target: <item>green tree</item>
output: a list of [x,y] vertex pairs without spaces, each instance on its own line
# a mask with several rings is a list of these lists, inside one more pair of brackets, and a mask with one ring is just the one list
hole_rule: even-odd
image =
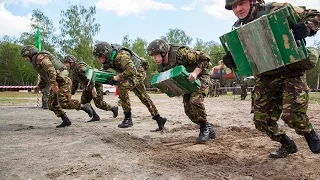
[[130,49],[131,49],[132,43],[132,41],[129,37],[129,35],[128,35],[124,36],[124,37],[122,41],[122,46],[127,48]]
[[37,74],[32,68],[30,63],[28,63],[22,58],[20,54],[21,46],[15,43],[16,40],[9,38],[6,35],[0,43],[0,75],[1,73],[0,80],[0,84],[3,85],[29,85],[34,84],[37,78]]
[[169,29],[169,31],[163,36],[160,37],[169,43],[172,44],[173,44],[190,45],[193,39],[184,32],[183,30],[177,28],[175,29]]
[[195,44],[194,49],[199,50],[201,50],[207,54],[210,58],[213,65],[218,65],[219,62],[222,58],[225,53],[224,49],[223,49],[222,45],[219,44],[213,41],[204,42],[204,41],[198,38],[197,37]]
[[100,24],[96,23],[95,15],[96,13],[96,6],[91,6],[87,9],[81,5],[70,5],[68,9],[64,11],[61,11],[61,15],[62,19],[59,21],[61,33],[60,43],[62,54],[71,54],[79,59],[83,60],[89,64],[94,66],[94,65],[98,66],[99,64],[95,59],[92,53],[92,49],[94,40],[94,36],[98,34],[100,30]]

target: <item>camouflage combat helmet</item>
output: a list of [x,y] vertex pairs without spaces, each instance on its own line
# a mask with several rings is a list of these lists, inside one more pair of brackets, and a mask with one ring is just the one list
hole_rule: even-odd
[[[243,0],[226,0],[225,7],[225,9],[230,10],[232,10],[232,6],[240,2],[241,1]],[[256,1],[260,4],[264,4],[265,3],[264,0],[258,0]],[[251,2],[254,0],[250,0]]]
[[170,48],[169,44],[165,41],[161,39],[155,39],[157,40],[154,40],[148,45],[147,49],[148,53],[150,56],[160,53],[164,53],[169,52]]
[[101,41],[99,42],[94,45],[93,54],[94,56],[99,57],[106,57],[108,60],[111,55],[111,53],[113,49],[109,43],[104,41]]
[[63,62],[64,63],[72,63],[77,61],[77,59],[72,55],[68,55],[64,57]]
[[38,53],[38,51],[36,47],[32,45],[28,45],[24,46],[21,50],[21,55],[22,57],[29,56],[29,57],[37,53]]

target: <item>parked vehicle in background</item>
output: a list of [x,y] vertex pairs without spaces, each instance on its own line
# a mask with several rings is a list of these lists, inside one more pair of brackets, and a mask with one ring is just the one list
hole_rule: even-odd
[[116,91],[116,86],[114,86],[107,84],[103,84],[103,94],[105,95],[109,95],[111,93],[115,93]]

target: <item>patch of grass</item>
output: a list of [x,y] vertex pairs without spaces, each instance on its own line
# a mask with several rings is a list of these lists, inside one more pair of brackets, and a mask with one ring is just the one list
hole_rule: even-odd
[[[0,92],[0,106],[4,106],[19,105],[23,105],[32,104],[36,105],[37,103],[37,95],[33,93],[29,93],[15,92],[7,91],[5,92]],[[41,95],[39,95],[39,101],[41,101]]]
[[309,103],[314,104],[320,103],[320,93],[318,92],[310,92]]
[[16,97],[36,97],[36,94],[29,92],[28,93],[20,92],[4,91],[5,92],[0,92],[0,100],[1,98]]

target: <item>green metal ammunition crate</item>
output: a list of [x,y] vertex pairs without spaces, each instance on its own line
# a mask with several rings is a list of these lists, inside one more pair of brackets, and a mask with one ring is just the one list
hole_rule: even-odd
[[170,97],[176,96],[180,96],[184,94],[192,93],[200,88],[201,84],[200,80],[195,80],[197,81],[191,82],[187,79],[189,77],[189,73],[186,70],[184,66],[180,65],[175,67],[164,72],[162,72],[153,76],[152,80],[151,85],[158,88],[163,92],[167,94]]
[[[237,78],[239,79],[250,76],[259,74],[276,69],[306,59],[307,55],[307,52],[303,42],[301,41],[296,42],[289,27],[289,22],[296,23],[295,18],[292,13],[292,9],[288,6],[287,6],[280,9],[253,21],[234,30],[220,37],[220,41],[224,47],[226,52],[230,51],[237,67],[234,71]],[[300,44],[298,47],[296,43]]]
[[86,70],[85,75],[90,81],[95,82],[102,83],[102,84],[106,82],[106,80],[111,79],[109,78],[114,78],[112,77],[116,75],[115,74],[110,72],[101,71],[97,69],[93,68],[89,68],[87,69]]

